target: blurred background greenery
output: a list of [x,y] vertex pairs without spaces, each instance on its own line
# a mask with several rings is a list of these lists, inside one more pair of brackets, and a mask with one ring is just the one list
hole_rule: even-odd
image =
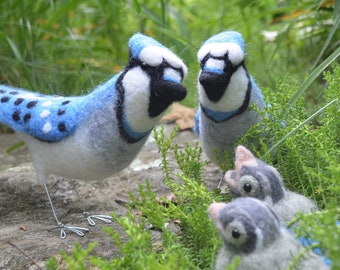
[[[243,34],[247,47],[247,58],[248,68],[260,86],[275,89],[277,78],[288,77],[292,80],[303,80],[307,73],[338,47],[340,42],[340,32],[338,28],[340,19],[339,1],[290,0],[231,0],[227,1],[219,0],[202,1],[166,0],[38,0],[34,1],[4,0],[0,4],[0,82],[45,93],[69,95],[85,93],[97,84],[123,68],[127,61],[128,54],[127,41],[134,32],[142,32],[155,38],[176,52],[189,67],[189,74],[185,82],[189,90],[188,98],[182,103],[192,107],[197,106],[197,95],[196,82],[199,67],[196,58],[196,53],[202,42],[211,36],[225,30],[236,30]],[[316,102],[321,88],[317,84],[307,97],[311,103]]]

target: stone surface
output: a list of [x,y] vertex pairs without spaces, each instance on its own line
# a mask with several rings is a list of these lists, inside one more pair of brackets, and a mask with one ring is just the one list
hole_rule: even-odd
[[[95,252],[106,258],[117,256],[113,242],[102,229],[103,223],[97,223],[83,238],[70,233],[65,240],[60,239],[59,231],[48,231],[55,223],[43,186],[36,182],[34,169],[26,147],[22,146],[7,155],[6,150],[20,141],[15,134],[0,135],[0,269],[44,269],[46,260],[51,257],[60,258],[60,250],[71,251],[77,241],[84,249],[90,242],[97,241],[98,245]],[[138,183],[144,184],[148,178],[152,186],[152,190],[159,196],[166,196],[170,194],[170,190],[163,183],[163,174],[160,167],[161,157],[154,139],[151,135],[147,142],[138,156],[127,169],[109,178],[99,181],[86,182],[79,180],[66,179],[56,176],[51,176],[48,185],[49,190],[60,221],[66,224],[84,227],[89,227],[86,220],[81,217],[83,207],[95,214],[109,214],[114,212],[121,216],[125,214],[127,210],[123,202],[129,201],[128,192],[138,196]],[[212,165],[206,167],[204,174],[209,188],[215,188],[222,174],[220,170]],[[185,143],[194,144],[198,139],[192,131],[179,131],[174,142],[183,148]],[[112,226],[114,230],[119,232],[123,230],[114,222],[106,226]],[[174,125],[166,125],[166,131],[169,135]],[[79,200],[72,187],[75,186],[80,198]]]

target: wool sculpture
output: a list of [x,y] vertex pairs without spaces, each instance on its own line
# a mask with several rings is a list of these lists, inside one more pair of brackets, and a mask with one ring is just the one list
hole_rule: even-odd
[[245,62],[245,47],[242,35],[234,31],[226,31],[213,36],[204,42],[197,54],[198,59],[201,69],[198,79],[199,107],[196,114],[194,131],[198,134],[200,142],[205,153],[210,160],[217,164],[224,162],[225,150],[230,156],[233,152],[235,142],[253,126],[262,119],[257,112],[249,107],[255,104],[259,109],[263,109],[265,105],[262,94],[247,70]]
[[255,157],[246,147],[240,145],[236,148],[235,161],[235,169],[227,171],[225,175],[225,180],[227,183],[232,195],[234,198],[243,197],[253,197],[267,202],[274,210],[278,216],[281,222],[285,224],[295,218],[297,213],[308,213],[319,210],[318,208],[312,200],[300,194],[286,189],[282,178],[279,172],[272,166]]
[[[225,179],[234,198],[245,197],[253,197],[267,202],[273,209],[282,223],[286,224],[294,219],[297,213],[310,213],[318,210],[318,208],[314,201],[307,197],[292,191],[290,191],[285,188],[283,180],[279,172],[272,166],[255,157],[248,149],[241,145],[236,148],[235,161],[235,169],[227,171],[225,175]],[[314,248],[313,251],[321,257],[326,265],[330,266],[333,262],[325,256],[319,248]],[[305,247],[317,244],[313,239],[302,237],[297,238]]]
[[[294,262],[295,269],[306,270],[320,270],[328,268],[317,255],[310,251],[306,251],[305,249],[284,226],[282,226],[277,216],[268,204],[257,199],[248,197],[249,198],[239,198],[229,203],[212,203],[208,210],[214,224],[221,236],[223,241],[222,247],[217,256],[215,264],[215,270],[225,270],[235,257],[239,255],[240,259],[237,270],[263,270],[286,269]],[[300,258],[295,261],[298,256]]]
[[[88,230],[84,228],[66,226],[58,220],[46,186],[48,178],[50,174],[76,179],[87,180],[103,179],[126,168],[132,161],[140,150],[154,126],[172,102],[182,100],[186,95],[186,88],[182,85],[182,81],[186,75],[187,69],[184,63],[173,53],[167,48],[155,40],[142,34],[138,33],[130,37],[129,44],[130,55],[128,63],[122,72],[96,87],[93,91],[86,95],[69,97],[44,95],[39,93],[8,86],[0,85],[0,122],[11,127],[18,132],[27,145],[31,154],[38,181],[45,187],[56,222],[62,238],[66,238],[66,231],[74,232],[81,236]],[[106,220],[107,216],[87,216],[90,226],[94,223],[93,218]]]

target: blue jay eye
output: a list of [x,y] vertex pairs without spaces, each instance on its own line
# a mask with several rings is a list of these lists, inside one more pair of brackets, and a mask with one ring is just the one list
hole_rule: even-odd
[[248,193],[252,190],[252,188],[251,184],[247,183],[246,182],[243,186],[244,191]]
[[237,239],[241,236],[240,232],[236,229],[233,229],[232,232],[232,237],[236,239]]

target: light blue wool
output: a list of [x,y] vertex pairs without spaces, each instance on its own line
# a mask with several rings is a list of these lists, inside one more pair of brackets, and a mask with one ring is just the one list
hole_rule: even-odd
[[130,51],[133,57],[138,57],[140,53],[145,47],[150,46],[154,46],[163,48],[167,49],[166,47],[157,41],[146,36],[142,34],[138,33],[136,34],[130,38],[129,43]]
[[245,53],[245,48],[244,41],[242,36],[239,32],[233,31],[225,31],[211,37],[205,41],[202,45],[202,46],[210,43],[237,43]]
[[[0,98],[9,97],[9,101],[0,103],[1,108],[0,113],[0,122],[11,127],[17,131],[28,134],[40,140],[50,142],[57,142],[67,137],[74,132],[78,125],[92,112],[101,108],[101,107],[115,98],[115,91],[111,91],[115,88],[115,84],[119,75],[116,75],[105,83],[98,86],[90,94],[83,96],[73,96],[69,97],[42,95],[38,93],[31,92],[23,89],[1,85],[0,88],[5,93],[0,93]],[[13,114],[18,112],[19,121],[13,120]],[[57,126],[61,124],[65,126],[65,131],[60,131]],[[47,132],[48,125],[50,125],[51,131]],[[30,119],[25,121],[30,116]],[[21,99],[24,101],[20,102]]]

